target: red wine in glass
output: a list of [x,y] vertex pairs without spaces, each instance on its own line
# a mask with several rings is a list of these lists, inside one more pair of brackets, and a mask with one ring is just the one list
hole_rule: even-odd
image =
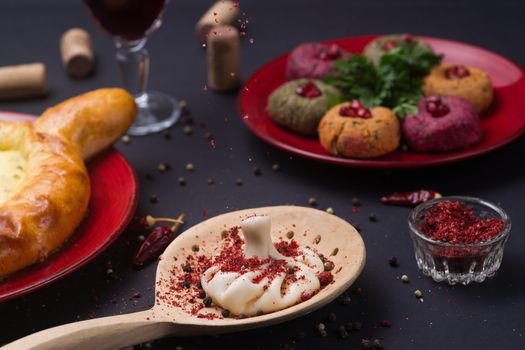
[[144,37],[146,33],[157,19],[165,6],[165,0],[85,0],[85,2],[102,28],[110,34],[131,41],[138,40]]
[[174,124],[180,116],[181,109],[177,100],[164,93],[146,90],[149,71],[149,52],[144,48],[148,35],[161,26],[161,17],[168,0],[83,0],[89,9],[101,28],[113,37],[117,50],[116,58],[126,89],[135,95],[135,100],[138,110],[137,119],[128,131],[129,135],[144,135],[163,130]]

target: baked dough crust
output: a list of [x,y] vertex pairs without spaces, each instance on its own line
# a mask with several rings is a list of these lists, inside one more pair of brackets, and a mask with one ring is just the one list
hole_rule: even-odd
[[34,126],[28,122],[0,122],[0,150],[17,150],[27,159],[27,177],[16,189],[13,194],[0,203],[0,277],[4,277],[27,266],[43,260],[63,245],[80,223],[85,215],[90,197],[90,187],[89,176],[84,163],[84,159],[93,156],[114,142],[131,124],[135,117],[136,107],[132,96],[120,89],[101,89],[71,99],[47,110]]

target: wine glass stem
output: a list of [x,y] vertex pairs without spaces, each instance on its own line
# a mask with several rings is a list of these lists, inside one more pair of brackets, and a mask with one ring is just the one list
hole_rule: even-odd
[[116,42],[117,50],[116,58],[123,81],[124,87],[132,94],[139,98],[145,93],[148,81],[149,71],[149,53],[144,47],[145,42],[134,45],[131,45],[118,41]]

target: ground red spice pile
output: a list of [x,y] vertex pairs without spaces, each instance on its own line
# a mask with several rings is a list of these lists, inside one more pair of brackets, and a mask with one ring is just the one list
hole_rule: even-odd
[[430,238],[434,240],[455,244],[469,244],[485,242],[497,236],[502,230],[505,224],[503,220],[494,218],[481,219],[475,214],[473,209],[462,205],[462,202],[446,200],[437,203],[430,207],[428,211],[424,214],[423,221],[420,227],[420,231]]

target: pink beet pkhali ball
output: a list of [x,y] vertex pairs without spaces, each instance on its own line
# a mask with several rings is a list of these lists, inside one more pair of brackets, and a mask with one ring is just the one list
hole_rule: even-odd
[[454,96],[447,96],[443,97],[435,96],[430,96],[422,99],[418,104],[419,110],[419,114],[408,116],[404,121],[402,127],[405,140],[412,149],[422,152],[437,151],[447,151],[467,148],[479,142],[482,136],[480,124],[479,116],[474,106],[468,101],[462,98]]
[[286,78],[290,80],[302,78],[321,79],[334,72],[333,67],[333,63],[339,60],[347,58],[349,54],[343,50],[336,44],[308,43],[304,43],[295,48],[290,54],[287,61],[286,72]]

